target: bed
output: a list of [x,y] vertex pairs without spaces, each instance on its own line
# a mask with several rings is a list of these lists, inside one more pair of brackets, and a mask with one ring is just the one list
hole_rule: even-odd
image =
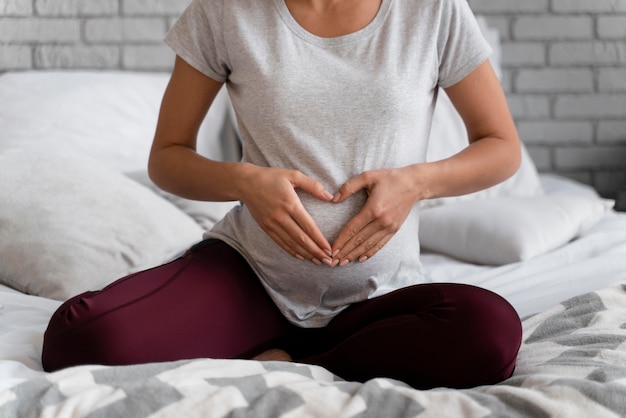
[[[447,388],[419,391],[399,381],[380,377],[363,383],[345,381],[320,367],[293,363],[244,360],[196,359],[122,367],[87,365],[46,374],[40,362],[42,337],[50,317],[63,300],[85,290],[97,290],[118,277],[171,260],[195,242],[236,203],[193,202],[162,192],[151,183],[144,169],[167,74],[105,71],[35,71],[2,74],[0,85],[0,417],[273,417],[617,417],[626,415],[626,214],[612,210],[613,202],[602,198],[589,186],[557,175],[539,174],[524,147],[522,166],[516,175],[500,185],[472,195],[423,202],[419,232],[427,281],[469,283],[489,289],[508,299],[523,319],[523,341],[514,375],[500,384],[461,390]],[[233,113],[226,92],[222,91],[199,132],[199,151],[212,158],[236,161],[240,153]],[[443,93],[438,102],[429,147],[429,159],[441,158],[463,146],[464,127]]]

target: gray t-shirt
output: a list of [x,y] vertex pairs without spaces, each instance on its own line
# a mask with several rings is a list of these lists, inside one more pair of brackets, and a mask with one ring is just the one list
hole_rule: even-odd
[[[235,110],[243,144],[243,160],[261,166],[297,169],[320,182],[333,194],[347,180],[367,170],[400,167],[424,161],[437,89],[455,84],[488,58],[490,51],[465,0],[384,0],[375,18],[363,29],[345,36],[324,38],[313,35],[298,24],[282,0],[194,0],[166,37],[166,42],[181,58],[209,77],[226,83]],[[402,227],[380,252],[367,261],[334,268],[296,259],[285,252],[260,228],[244,205],[239,205],[205,235],[226,241],[246,258],[283,314],[295,324],[306,327],[322,327],[348,305],[425,281],[419,259],[418,208],[414,208]],[[303,203],[331,244],[346,223],[364,204],[366,196],[363,191],[340,204],[322,202],[303,192],[298,192]]]

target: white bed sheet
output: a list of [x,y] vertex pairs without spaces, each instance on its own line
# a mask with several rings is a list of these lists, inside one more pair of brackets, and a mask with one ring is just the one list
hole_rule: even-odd
[[[497,267],[468,264],[442,255],[424,253],[422,259],[430,282],[446,282],[469,283],[489,289],[508,299],[522,318],[543,311],[571,297],[606,287],[620,281],[626,283],[626,213],[610,212],[595,226],[580,238],[559,249],[527,261]],[[43,373],[40,360],[42,337],[49,318],[61,302],[23,294],[0,284],[0,390],[11,387]],[[543,176],[542,180],[547,193],[565,192],[587,195],[595,193],[586,186],[553,176]]]
[[54,311],[60,306],[61,302],[44,298],[23,294],[3,285],[0,285],[0,390],[16,385],[27,379],[35,377],[43,372],[40,359],[43,335],[49,319]]

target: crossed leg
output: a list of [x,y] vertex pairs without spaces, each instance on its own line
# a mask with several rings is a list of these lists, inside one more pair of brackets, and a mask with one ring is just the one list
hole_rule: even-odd
[[363,381],[375,377],[392,377],[420,388],[440,386],[467,387],[501,381],[512,374],[521,340],[521,324],[513,308],[497,294],[476,287],[454,284],[427,284],[413,286],[351,306],[334,318],[326,328],[302,329],[291,324],[282,316],[245,260],[234,250],[221,241],[204,241],[170,263],[120,279],[99,292],[86,292],[67,301],[54,314],[45,333],[42,360],[45,369],[51,371],[80,364],[98,364],[119,365],[197,358],[256,358],[262,360],[291,360],[320,365],[346,379]]

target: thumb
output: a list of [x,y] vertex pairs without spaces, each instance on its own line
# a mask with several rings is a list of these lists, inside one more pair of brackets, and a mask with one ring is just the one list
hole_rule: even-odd
[[332,200],[335,203],[340,203],[344,201],[357,192],[363,189],[368,187],[368,182],[365,173],[360,175],[352,178],[347,181],[341,186],[339,190],[334,196]]
[[329,202],[333,199],[333,194],[326,190],[323,185],[319,182],[303,174],[299,175],[294,184],[294,187],[298,188],[305,191],[309,193],[315,197],[321,200]]

